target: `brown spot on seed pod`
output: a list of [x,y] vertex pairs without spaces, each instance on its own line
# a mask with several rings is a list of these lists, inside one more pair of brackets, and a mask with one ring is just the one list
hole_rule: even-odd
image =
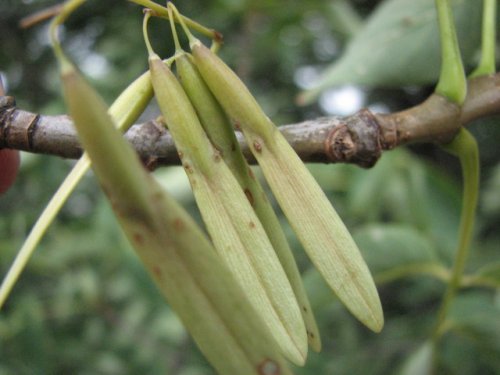
[[162,276],[162,272],[159,266],[153,266],[152,270],[156,277],[161,278]]
[[305,312],[309,311],[308,310],[306,306],[303,306],[303,311]]
[[180,160],[182,160],[183,156],[184,156],[183,153],[184,152],[178,151],[178,155]]
[[248,173],[249,177],[253,180],[255,180],[255,176],[251,168],[248,168]]
[[316,338],[315,337],[314,333],[313,333],[309,331],[307,331],[308,338],[309,337],[312,339]]
[[213,158],[215,162],[219,162],[221,159],[221,152],[219,150],[215,149],[214,150]]
[[278,375],[281,373],[279,363],[278,365],[275,361],[266,358],[266,359],[261,362],[258,366],[257,369],[259,374],[264,375]]
[[249,227],[252,228],[252,229],[256,227],[255,223],[251,221],[250,223],[249,221]]
[[254,201],[255,203],[253,195],[249,189],[245,187],[244,192],[248,200],[252,207],[253,205],[254,207]]
[[139,244],[143,244],[144,242],[144,238],[142,234],[140,233],[134,233],[133,236],[134,242],[138,243]]
[[186,172],[190,174],[194,173],[193,172],[192,166],[188,163],[183,163],[183,166]]
[[179,232],[185,229],[185,224],[183,220],[179,218],[175,218],[177,219],[174,219],[173,224],[174,229]]
[[241,130],[241,126],[239,122],[240,121],[236,121],[236,119],[233,124],[233,127],[237,130]]
[[262,147],[261,143],[256,140],[254,140],[253,145],[255,151],[259,153],[262,151]]

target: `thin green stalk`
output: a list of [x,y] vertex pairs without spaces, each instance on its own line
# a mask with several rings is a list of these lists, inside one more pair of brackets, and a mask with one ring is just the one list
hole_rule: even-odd
[[[218,32],[212,29],[208,28],[189,18],[181,15],[183,21],[188,27],[213,40],[218,40],[222,37]],[[141,5],[154,11],[154,15],[168,19],[171,19],[167,8],[152,1],[148,0],[128,0],[129,1]]]
[[[472,236],[479,186],[479,155],[477,143],[474,138],[466,129],[462,128],[452,142],[442,148],[459,158],[463,175],[463,189],[462,210],[459,231],[458,246],[449,282],[439,310],[436,324],[432,335],[434,350],[434,362],[437,356],[437,344],[444,331],[447,316],[455,296],[459,288],[468,255],[470,243]],[[456,34],[449,0],[436,0],[440,33],[442,61],[441,74],[435,92],[445,97],[458,105],[462,105],[466,96],[466,80]]]
[[475,213],[477,205],[479,188],[479,153],[477,143],[474,137],[463,127],[453,141],[442,148],[459,158],[463,175],[463,193],[458,245],[452,270],[450,279],[439,310],[437,322],[433,334],[434,343],[438,341],[443,332],[443,328],[453,300],[460,286],[469,252],[470,244],[473,232]]
[[496,18],[497,0],[484,0],[483,7],[482,35],[481,58],[479,65],[469,77],[472,78],[492,74],[494,74],[496,70],[495,61],[496,29]]
[[62,8],[57,16],[53,20],[50,25],[49,31],[51,39],[54,52],[56,56],[62,60],[67,60],[62,50],[59,39],[58,34],[58,28],[69,16],[72,13],[87,0],[68,0],[63,4]]
[[[175,25],[175,18],[173,14],[172,7],[168,5],[168,10],[170,25],[174,42],[175,50],[175,54],[183,54],[184,52],[181,47],[177,32]],[[177,17],[181,17],[178,14]]]
[[6,300],[37,246],[47,229],[55,218],[67,199],[86,172],[88,171],[90,164],[89,158],[85,155],[78,162],[67,177],[63,183],[52,197],[42,214],[38,219],[18,253],[13,263],[9,269],[0,287],[0,310]]
[[[16,256],[14,261],[0,286],[0,310],[4,303],[45,233],[73,191],[90,167],[90,161],[85,153],[70,172],[54,194],[38,218]],[[119,130],[125,132],[137,119],[143,111],[149,102],[152,96],[152,88],[150,80],[149,72],[146,72],[129,85],[120,95],[109,109],[109,113],[116,122]]]
[[438,18],[440,34],[442,62],[439,81],[436,87],[435,92],[445,97],[456,104],[461,105],[465,101],[467,87],[465,74],[458,44],[450,2],[449,0],[436,0],[436,6],[438,14]]

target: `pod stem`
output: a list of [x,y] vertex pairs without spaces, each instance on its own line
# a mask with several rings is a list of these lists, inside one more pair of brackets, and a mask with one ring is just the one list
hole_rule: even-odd
[[143,29],[143,34],[145,43],[148,53],[149,57],[150,56],[156,55],[150,41],[148,30],[148,26],[150,18],[152,14],[152,13],[151,9],[146,9],[144,10]]
[[49,32],[53,50],[63,69],[71,65],[70,61],[66,56],[62,49],[58,34],[58,29],[60,25],[64,23],[71,14],[87,0],[67,0],[62,6],[59,13],[55,16],[50,25]]
[[[189,28],[195,30],[201,34],[213,40],[219,40],[220,44],[221,35],[216,31],[212,29],[208,28],[193,20],[187,17],[181,15],[178,19],[182,19],[185,24],[189,26]],[[155,15],[165,18],[170,18],[167,7],[162,6],[152,1],[148,0],[128,0],[128,1],[141,5],[154,11]]]
[[[173,16],[173,11],[176,11],[175,7],[172,3],[168,2],[167,8],[169,16],[169,20],[175,47],[175,55],[181,54],[184,53],[184,52],[180,44],[177,32],[175,25],[174,14]],[[177,13],[176,15],[179,20],[181,20],[180,19]]]
[[16,256],[0,286],[0,311],[12,290],[33,254],[37,245],[69,196],[90,166],[89,158],[85,156],[81,158],[52,197],[42,213],[37,220]]
[[496,29],[497,0],[484,0],[483,5],[482,37],[481,54],[480,62],[477,68],[471,73],[470,78],[478,77],[495,73],[496,69],[495,62]]
[[463,188],[462,207],[459,231],[458,245],[451,274],[443,300],[438,313],[438,318],[434,329],[433,336],[434,343],[436,343],[444,332],[446,327],[446,319],[453,300],[460,286],[467,258],[469,254],[470,244],[472,237],[479,190],[479,154],[477,142],[468,130],[462,128],[452,142],[443,146],[443,149],[459,158],[463,176]]
[[466,96],[467,84],[457,38],[452,11],[451,9],[450,0],[435,0],[437,10],[440,35],[442,62],[440,75],[438,83],[435,89],[436,93],[441,95],[458,105],[462,105]]
[[173,3],[169,2],[168,4],[168,8],[174,12],[175,16],[179,22],[189,40],[189,44],[191,45],[197,41],[197,38],[195,38],[184,21],[182,16],[178,10]]

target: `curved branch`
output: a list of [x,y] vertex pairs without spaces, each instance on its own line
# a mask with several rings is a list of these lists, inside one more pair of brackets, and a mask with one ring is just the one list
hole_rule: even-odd
[[[363,167],[370,167],[374,165],[384,150],[389,150],[403,144],[422,142],[447,143],[452,139],[460,128],[479,118],[500,114],[500,73],[491,76],[475,78],[469,81],[467,98],[462,109],[437,95],[433,95],[422,104],[400,112],[381,115],[374,114],[365,109],[347,117],[324,117],[295,124],[280,126],[280,130],[304,162],[320,162],[325,163],[344,162],[357,164]],[[67,115],[47,116],[36,114],[17,108],[12,97],[0,96],[0,148],[9,148],[70,158],[77,158],[83,153],[71,120]],[[169,165],[180,164],[173,141],[165,127],[154,119],[145,123],[132,126],[125,135],[141,157],[152,170],[161,165]],[[250,161],[254,160],[241,134],[236,132],[242,149]]]

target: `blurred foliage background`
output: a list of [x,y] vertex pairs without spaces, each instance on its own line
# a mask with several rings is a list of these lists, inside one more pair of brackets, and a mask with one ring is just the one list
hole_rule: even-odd
[[[173,313],[160,296],[118,228],[109,207],[91,175],[82,182],[53,225],[0,315],[0,375],[23,374],[138,374],[205,375],[214,374]],[[432,145],[421,145],[387,152],[372,170],[345,165],[313,165],[309,167],[354,235],[378,283],[387,322],[382,334],[373,334],[356,322],[340,305],[311,266],[287,224],[283,219],[306,283],[322,334],[323,352],[311,353],[305,367],[296,370],[296,374],[424,374],[427,341],[433,324],[456,243],[461,194],[461,178],[457,161]],[[417,71],[408,82],[386,79],[375,84],[344,84],[324,92],[315,103],[304,107],[295,106],[296,93],[310,86],[322,71],[343,54],[381,3],[425,3],[402,0],[377,1],[219,0],[205,1],[185,0],[176,3],[183,13],[223,33],[225,42],[220,54],[241,75],[275,123],[284,124],[330,114],[347,115],[365,105],[377,111],[396,111],[421,102],[434,88],[419,63],[431,67],[439,63],[429,58],[410,66],[411,52],[425,53],[421,33],[408,33],[404,43],[381,54],[386,65],[404,56],[408,62],[397,67],[400,76]],[[500,118],[489,118],[469,126],[480,145],[482,173],[481,192],[475,237],[467,269],[469,286],[462,291],[453,306],[448,330],[440,346],[440,374],[500,374],[499,278],[500,222]],[[111,0],[101,2],[90,1],[71,18],[63,30],[65,48],[109,102],[148,66],[141,30],[142,14],[140,7],[125,1]],[[45,114],[64,113],[55,60],[49,46],[46,23],[24,30],[19,28],[19,19],[58,2],[47,0],[1,0],[0,5],[0,72],[9,94],[15,96],[21,108]],[[35,220],[74,162],[46,156],[23,154],[21,173],[13,189],[0,198],[0,275],[4,274]],[[162,168],[154,173],[194,216],[199,217],[187,182],[179,168]],[[154,47],[165,57],[174,52],[167,22],[156,21],[151,24]],[[458,29],[477,36],[469,41],[466,64],[470,69],[477,60],[479,21],[472,25],[458,22]],[[159,114],[153,103],[144,116],[148,119]],[[360,64],[370,69],[370,59],[363,56]],[[465,20],[473,19],[473,12],[466,12]],[[376,43],[365,48],[379,49]],[[480,8],[476,0],[468,2]]]

